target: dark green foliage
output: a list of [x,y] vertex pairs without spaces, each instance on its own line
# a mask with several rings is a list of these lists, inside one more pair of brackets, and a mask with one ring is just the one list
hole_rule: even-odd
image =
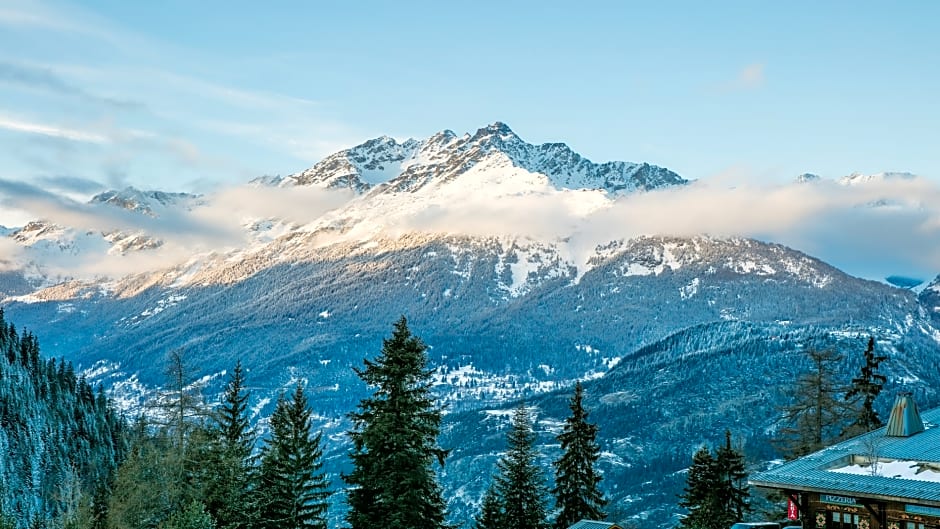
[[184,509],[176,512],[165,522],[161,524],[160,529],[214,529],[217,527],[213,518],[206,510],[205,505],[195,499]]
[[498,471],[495,484],[496,493],[502,505],[501,525],[506,528],[523,529],[544,529],[548,527],[545,477],[537,460],[538,454],[534,445],[536,437],[528,410],[521,404],[513,413],[511,429],[508,434],[508,449],[506,455],[497,463]]
[[744,456],[741,451],[733,447],[731,441],[731,431],[725,431],[725,444],[716,451],[715,459],[719,482],[717,490],[719,505],[726,516],[726,527],[743,520],[745,513],[750,512],[749,497],[749,489],[747,483],[747,475]]
[[426,346],[410,332],[403,316],[394,326],[392,337],[385,340],[380,355],[374,360],[364,360],[365,368],[355,370],[359,377],[374,390],[373,395],[361,401],[356,412],[349,414],[355,426],[349,433],[353,446],[350,455],[354,469],[343,477],[350,487],[347,496],[350,509],[346,518],[353,529],[372,529],[379,527],[390,529],[432,529],[445,527],[445,505],[434,467],[435,463],[442,464],[447,453],[438,446],[437,439],[440,432],[441,414],[430,392],[430,372],[427,368]]
[[718,496],[714,493],[718,486],[718,479],[717,463],[711,452],[706,446],[702,446],[694,455],[692,463],[688,470],[686,486],[683,491],[679,505],[688,510],[688,515],[681,520],[681,526],[690,529],[725,529],[724,523],[725,519]]
[[503,504],[497,494],[495,487],[495,483],[491,483],[484,496],[482,502],[481,511],[475,520],[474,529],[503,529],[503,525],[504,509]]
[[259,527],[267,529],[297,529],[306,528],[325,529],[329,494],[327,477],[322,472],[321,433],[311,433],[311,414],[302,386],[298,384],[289,402],[280,396],[270,422],[271,434],[262,452],[261,459],[260,481],[258,491]]
[[600,449],[596,441],[598,426],[587,421],[588,414],[583,405],[583,387],[578,381],[570,404],[571,414],[566,420],[563,431],[557,438],[561,444],[563,454],[560,459],[554,461],[555,471],[555,487],[552,491],[555,498],[557,515],[554,526],[558,529],[565,529],[582,519],[593,520],[603,520],[607,517],[604,508],[607,502],[599,489],[602,476],[594,469],[600,454]]
[[747,476],[743,454],[732,446],[730,430],[726,432],[725,444],[713,453],[704,445],[694,454],[692,464],[688,471],[686,485],[681,496],[680,506],[688,510],[687,516],[680,521],[682,526],[691,529],[726,529],[735,523],[743,520],[745,513],[750,511],[748,488],[746,484]]
[[7,323],[0,308],[0,452],[5,459],[0,468],[0,509],[18,529],[44,523],[59,526],[78,518],[80,513],[89,510],[99,486],[108,482],[124,452],[124,422],[101,392],[97,393],[83,377],[77,377],[71,363],[54,359],[41,359],[38,339],[28,331],[18,334],[13,324]]
[[203,509],[202,499],[205,495],[206,473],[215,470],[206,466],[211,450],[211,437],[206,422],[208,411],[197,385],[193,384],[193,376],[180,352],[175,351],[168,354],[167,387],[149,403],[149,408],[154,411],[154,418],[139,417],[133,428],[128,456],[118,469],[108,507],[108,526],[113,529],[131,529],[154,528],[178,518],[197,501]]
[[842,396],[845,392],[845,386],[837,381],[836,375],[838,366],[843,359],[843,355],[833,350],[817,350],[813,349],[806,352],[811,362],[810,370],[801,374],[795,385],[785,389],[790,402],[782,408],[784,427],[780,429],[780,436],[777,442],[786,458],[793,459],[814,452],[838,440],[846,425],[847,407]]
[[886,360],[886,356],[874,354],[875,342],[873,337],[870,337],[864,355],[865,361],[861,368],[859,376],[852,379],[851,386],[845,395],[845,400],[850,402],[854,399],[861,398],[861,406],[853,423],[846,428],[843,436],[848,437],[868,432],[881,427],[883,423],[873,407],[874,401],[878,397],[887,381],[887,377],[878,371],[881,363]]
[[238,529],[251,527],[256,511],[251,504],[251,492],[254,475],[252,452],[255,438],[247,412],[249,395],[245,387],[244,369],[239,361],[226,385],[221,402],[211,417],[209,431],[210,439],[205,478],[205,508],[214,520],[218,529]]

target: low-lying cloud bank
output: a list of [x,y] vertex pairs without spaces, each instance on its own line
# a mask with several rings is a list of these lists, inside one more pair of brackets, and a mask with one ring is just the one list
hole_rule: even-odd
[[[439,203],[423,209],[404,208],[399,215],[394,209],[379,219],[371,218],[391,234],[413,231],[476,235],[526,236],[548,241],[568,240],[570,244],[586,249],[615,240],[647,235],[746,237],[781,243],[820,258],[852,274],[873,279],[899,275],[928,280],[940,272],[940,183],[923,177],[889,177],[852,185],[820,181],[771,186],[715,184],[701,181],[682,187],[627,195],[614,200],[599,200],[597,192],[543,190],[526,194],[493,195]],[[39,264],[63,274],[81,277],[112,276],[163,268],[184,262],[198,254],[230,251],[250,245],[253,235],[245,228],[247,220],[280,219],[298,227],[316,222],[328,213],[338,218],[356,215],[340,208],[354,200],[353,194],[308,187],[280,188],[247,185],[223,189],[202,198],[189,208],[167,209],[157,218],[103,204],[91,204],[74,201],[26,184],[0,180],[0,207],[14,207],[35,212],[36,218],[72,228],[87,236],[118,230],[163,241],[158,248],[124,254],[107,253],[108,245],[93,245],[84,253],[26,251],[4,239],[0,244],[0,268],[24,259],[45,260]]]

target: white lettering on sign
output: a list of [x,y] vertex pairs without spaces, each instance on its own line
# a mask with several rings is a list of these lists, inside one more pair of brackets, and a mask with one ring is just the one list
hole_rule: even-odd
[[857,503],[855,498],[844,497],[831,495],[821,494],[820,497],[820,501],[826,503],[830,503],[848,505],[854,505]]

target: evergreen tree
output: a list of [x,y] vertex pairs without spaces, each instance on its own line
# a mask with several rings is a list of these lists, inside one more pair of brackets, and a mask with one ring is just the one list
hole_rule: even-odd
[[186,508],[175,513],[165,522],[161,525],[160,529],[215,529],[216,525],[214,519],[206,510],[205,505],[194,499]]
[[602,478],[595,470],[595,465],[600,455],[600,448],[596,442],[597,426],[587,421],[588,413],[583,406],[583,386],[577,381],[574,394],[570,403],[571,415],[566,419],[563,431],[557,438],[560,442],[563,453],[560,459],[554,461],[555,471],[555,487],[552,491],[555,497],[558,514],[554,524],[557,529],[565,529],[582,519],[595,520],[603,520],[607,517],[603,509],[607,502],[600,491],[598,486]]
[[496,491],[495,483],[491,483],[483,498],[480,515],[475,519],[474,529],[503,529],[503,524],[504,506]]
[[322,471],[321,433],[311,434],[311,414],[302,386],[298,384],[289,402],[280,395],[270,422],[271,435],[262,451],[258,495],[260,526],[266,529],[300,529],[305,528],[326,529],[326,512],[328,507],[329,485],[326,476]]
[[113,490],[107,508],[107,525],[112,529],[134,529],[158,527],[191,508],[193,501],[200,502],[205,495],[204,484],[209,462],[210,438],[205,419],[208,414],[205,404],[181,353],[176,350],[168,355],[168,386],[146,405],[155,412],[153,419],[139,418],[134,430],[128,455],[116,473]]
[[365,369],[356,369],[357,375],[369,386],[375,388],[373,395],[360,401],[356,412],[349,414],[354,424],[349,434],[353,444],[351,455],[353,470],[343,477],[350,487],[347,496],[349,508],[346,518],[352,529],[372,529],[379,527],[390,529],[430,529],[445,528],[445,503],[434,467],[435,461],[442,466],[447,453],[439,447],[437,440],[440,432],[441,412],[433,400],[430,387],[431,371],[427,369],[426,346],[410,332],[403,316],[395,325],[391,338],[385,339],[381,353],[375,360],[364,360]]
[[688,510],[688,515],[681,520],[681,526],[690,529],[727,529],[726,520],[716,492],[719,486],[717,463],[711,452],[705,445],[694,454],[692,464],[688,470],[687,483],[681,496],[680,506]]
[[226,385],[221,403],[211,418],[210,437],[207,471],[205,475],[205,508],[214,519],[219,529],[238,529],[251,526],[256,509],[252,508],[250,501],[254,470],[252,452],[255,437],[249,422],[247,411],[249,395],[245,388],[244,370],[238,361]]
[[536,438],[531,418],[527,409],[521,404],[513,413],[512,423],[508,436],[508,449],[506,455],[497,463],[496,492],[503,505],[502,526],[506,528],[521,529],[544,529],[548,527],[546,498],[547,492],[543,472],[537,461],[537,454],[534,444]]
[[166,520],[185,503],[181,500],[182,488],[178,482],[169,441],[165,430],[154,429],[141,415],[133,425],[128,455],[116,471],[113,491],[109,499],[107,519],[107,528],[112,529],[122,529],[155,528]]
[[77,377],[71,363],[63,360],[41,358],[38,338],[25,330],[19,335],[13,325],[7,323],[0,308],[0,452],[4,456],[0,468],[0,507],[17,529],[44,525],[60,527],[90,520],[91,501],[100,485],[109,479],[122,455],[123,421],[107,400],[97,398],[91,385],[82,377]]
[[679,504],[688,510],[688,514],[681,522],[682,526],[691,529],[726,529],[735,523],[743,520],[744,514],[750,510],[744,455],[731,445],[731,431],[726,431],[725,444],[713,453],[704,445],[694,454],[692,464],[688,471],[686,485]]
[[744,455],[731,445],[731,432],[726,430],[725,445],[716,450],[715,459],[718,481],[717,493],[720,506],[726,517],[724,527],[728,527],[737,522],[743,521],[744,514],[750,511],[749,493]]
[[852,379],[851,386],[845,395],[845,400],[849,401],[861,397],[861,407],[854,422],[847,427],[843,433],[844,438],[868,432],[883,426],[881,419],[874,410],[873,405],[875,400],[881,392],[887,380],[886,376],[878,372],[881,363],[886,360],[887,356],[874,355],[875,342],[873,337],[869,337],[867,347],[863,354],[865,362],[861,368],[860,376]]
[[846,421],[846,405],[841,396],[846,389],[835,380],[835,366],[843,360],[843,356],[831,350],[809,350],[808,354],[812,369],[799,377],[795,386],[788,388],[790,403],[782,409],[785,426],[780,429],[781,437],[775,441],[788,459],[793,459],[821,449],[839,438]]

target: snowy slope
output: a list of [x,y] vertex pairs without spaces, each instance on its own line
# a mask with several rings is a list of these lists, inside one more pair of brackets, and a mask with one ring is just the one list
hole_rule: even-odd
[[279,180],[278,185],[321,185],[327,187],[345,187],[361,192],[378,189],[382,192],[413,192],[428,185],[448,182],[463,175],[479,164],[508,165],[543,175],[551,186],[557,189],[599,189],[611,193],[628,192],[681,184],[687,182],[669,170],[644,163],[612,162],[596,164],[574,152],[563,143],[530,144],[521,139],[504,123],[497,122],[470,134],[458,136],[448,129],[421,141],[411,139],[401,143],[389,137],[381,137],[328,157],[308,170]]
[[940,275],[938,275],[932,282],[928,284],[920,294],[919,299],[928,312],[932,314],[938,327],[940,327]]
[[[162,382],[165,351],[184,350],[205,377],[217,376],[239,358],[250,371],[259,411],[297,379],[310,382],[329,434],[332,464],[342,460],[343,419],[366,391],[349,367],[378,352],[393,320],[406,313],[414,330],[429,344],[437,396],[448,405],[447,434],[454,449],[446,471],[452,512],[470,516],[501,445],[504,410],[522,397],[540,408],[543,449],[554,450],[549,434],[567,412],[564,392],[576,379],[590,381],[592,402],[603,431],[605,469],[620,517],[644,513],[675,500],[674,482],[640,485],[686,463],[675,458],[728,428],[749,425],[750,446],[766,446],[780,398],[770,390],[795,378],[804,344],[819,339],[850,352],[871,333],[892,356],[891,390],[906,383],[931,396],[938,381],[930,362],[940,341],[940,332],[925,307],[940,290],[940,278],[918,298],[912,292],[849,276],[819,260],[781,245],[740,238],[648,236],[590,244],[567,226],[546,225],[542,237],[521,236],[491,221],[497,208],[548,202],[575,218],[603,210],[624,194],[683,184],[685,180],[664,168],[623,162],[591,163],[561,144],[530,145],[500,122],[461,137],[446,130],[424,140],[397,141],[385,136],[333,155],[303,173],[254,181],[279,193],[302,193],[309,186],[352,189],[352,198],[301,226],[277,217],[240,220],[250,234],[244,248],[190,257],[186,262],[101,283],[72,281],[2,301],[12,318],[42,332],[45,353],[74,360],[95,379],[116,388],[126,403]],[[24,247],[66,253],[96,246],[103,251],[144,251],[157,240],[137,233],[91,232],[38,223],[13,234]],[[197,208],[202,199],[184,195],[126,190],[97,196],[92,202],[156,219],[182,208]],[[656,514],[658,524],[672,514]],[[503,215],[522,224],[528,219]]]
[[[65,226],[38,219],[18,229],[8,230],[5,236],[24,248],[19,266],[34,285],[47,286],[72,278],[68,273],[50,272],[47,265],[54,264],[57,270],[68,269],[68,262],[78,262],[80,258],[104,255],[121,255],[158,248],[164,242],[141,229],[131,230],[117,228],[87,229]],[[89,208],[117,208],[135,215],[158,218],[176,211],[190,209],[201,203],[198,196],[185,193],[167,193],[159,191],[143,191],[130,187],[118,191],[108,191],[95,196],[85,205]]]
[[868,175],[856,172],[838,179],[840,184],[851,186],[875,182],[898,181],[910,180],[916,178],[916,175],[906,172],[884,172]]

